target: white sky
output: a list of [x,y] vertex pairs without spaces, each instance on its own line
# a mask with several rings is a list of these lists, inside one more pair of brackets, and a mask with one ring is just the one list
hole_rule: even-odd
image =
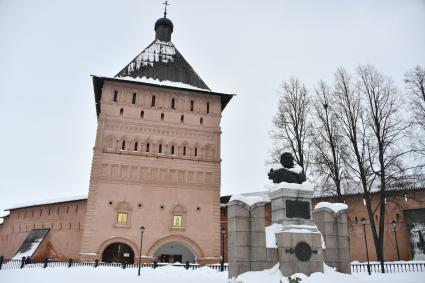
[[[425,0],[375,1],[358,0],[286,1],[171,1],[168,15],[174,24],[173,43],[207,84],[215,90],[238,94],[224,110],[222,124],[222,194],[262,190],[267,182],[265,162],[268,158],[271,148],[270,132],[278,98],[277,91],[281,82],[293,75],[299,77],[312,89],[319,79],[331,80],[338,65],[352,70],[359,64],[372,63],[401,85],[403,74],[417,64],[425,65]],[[154,39],[154,23],[162,14],[162,0],[90,1],[40,1],[0,0],[0,119],[2,123],[0,143],[0,209],[18,203],[50,198],[87,194],[96,126],[96,115],[90,74],[113,76],[119,71]]]

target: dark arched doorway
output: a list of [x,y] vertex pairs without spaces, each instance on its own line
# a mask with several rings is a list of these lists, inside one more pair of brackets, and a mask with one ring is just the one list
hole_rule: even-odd
[[187,261],[192,263],[196,263],[196,257],[190,248],[180,243],[176,242],[172,242],[163,245],[159,248],[158,248],[154,254],[154,256],[159,262],[170,263],[177,263],[175,262],[184,263]]
[[113,243],[109,245],[108,245],[103,252],[102,257],[102,261],[110,263],[114,262],[121,263],[133,264],[134,262],[134,253],[130,246],[126,244],[122,243]]

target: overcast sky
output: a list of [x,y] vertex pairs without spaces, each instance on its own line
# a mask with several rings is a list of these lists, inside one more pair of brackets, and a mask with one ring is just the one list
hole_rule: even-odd
[[[222,194],[238,193],[262,190],[268,182],[264,163],[269,157],[271,147],[270,132],[278,98],[277,91],[282,81],[292,76],[298,77],[312,89],[321,78],[330,82],[337,67],[342,66],[351,71],[359,64],[373,64],[381,71],[390,76],[401,86],[404,73],[418,64],[425,65],[425,0],[375,1],[366,0],[304,1],[181,1],[172,0],[168,15],[174,24],[173,43],[202,78],[213,90],[237,94],[225,109],[222,121]],[[94,141],[97,123],[92,85],[90,74],[113,76],[154,40],[154,23],[162,14],[162,0],[88,1],[0,0],[0,119],[1,123],[0,210],[17,203],[51,198],[87,194]]]

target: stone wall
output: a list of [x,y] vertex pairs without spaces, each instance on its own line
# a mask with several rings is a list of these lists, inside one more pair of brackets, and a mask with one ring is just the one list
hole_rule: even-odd
[[327,248],[323,250],[323,258],[326,264],[330,266],[335,267],[337,271],[350,274],[351,273],[350,252],[347,210],[343,210],[337,213],[329,208],[325,207],[313,210],[313,218],[315,223],[322,234]]

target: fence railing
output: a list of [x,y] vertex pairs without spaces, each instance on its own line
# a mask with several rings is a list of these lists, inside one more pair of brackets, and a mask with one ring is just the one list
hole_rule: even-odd
[[[35,268],[44,268],[65,267],[69,268],[76,267],[91,267],[96,268],[101,266],[106,267],[113,267],[126,269],[127,268],[138,268],[140,266],[138,264],[119,263],[110,263],[102,262],[98,260],[91,262],[81,262],[70,259],[67,261],[57,261],[46,259],[42,261],[38,261],[22,258],[24,259],[6,259],[0,256],[0,270],[12,269]],[[184,264],[177,263],[173,264],[164,263],[160,263],[156,262],[150,263],[144,263],[140,265],[141,268],[155,268],[163,266],[170,265],[177,267],[181,267],[186,269],[190,269],[194,270],[204,266],[207,266],[215,270],[222,271],[227,271],[228,269],[227,264],[213,264],[201,265],[187,262]]]
[[[389,273],[412,272],[425,272],[425,262],[408,262],[404,263],[384,263],[384,267],[385,273]],[[357,273],[368,272],[368,267],[367,263],[351,263],[351,273]],[[381,273],[381,265],[378,263],[370,263],[370,269],[372,273]]]
[[[91,267],[96,268],[100,266],[107,267],[113,267],[126,269],[127,268],[138,268],[139,264],[113,263],[108,263],[97,260],[90,262],[81,262],[70,259],[67,261],[57,261],[46,259],[42,261],[37,261],[26,259],[16,260],[18,259],[6,259],[0,256],[0,270],[12,269],[35,268],[44,268],[65,267],[69,268],[76,267]],[[415,272],[425,272],[425,262],[407,262],[405,263],[384,263],[384,268],[386,273]],[[222,271],[228,271],[228,265],[214,264],[201,265],[187,262],[188,263],[182,264],[178,263],[170,265],[194,270],[203,266],[207,266],[215,270]],[[351,273],[359,273],[368,272],[368,268],[366,263],[351,263]],[[168,263],[160,263],[156,262],[150,263],[145,263],[141,264],[141,268],[155,268],[168,265]],[[381,273],[381,267],[379,263],[370,263],[370,269],[372,273]]]

